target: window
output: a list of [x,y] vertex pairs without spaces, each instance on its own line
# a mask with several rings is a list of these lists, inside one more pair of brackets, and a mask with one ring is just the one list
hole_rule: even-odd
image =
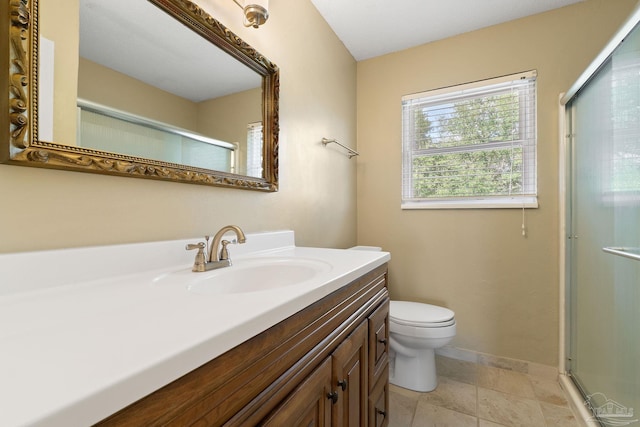
[[518,74],[405,96],[402,99],[403,132],[402,209],[441,208],[508,208],[537,207],[536,191],[536,71]]
[[247,175],[254,177],[263,177],[262,170],[263,132],[263,127],[262,122],[248,123],[247,142]]

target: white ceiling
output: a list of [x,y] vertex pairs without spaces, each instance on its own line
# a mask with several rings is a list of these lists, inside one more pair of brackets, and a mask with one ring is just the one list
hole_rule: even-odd
[[262,86],[262,77],[187,28],[148,1],[114,0],[80,0],[80,56],[181,97],[197,102]]
[[[80,44],[81,56],[196,102],[259,86],[261,81],[259,76],[218,50],[202,38],[198,37],[147,1],[115,0],[81,0],[81,31]],[[585,0],[310,0],[357,60],[362,60],[541,12]]]
[[566,6],[584,0],[311,0],[321,14],[357,61],[374,57],[512,20]]

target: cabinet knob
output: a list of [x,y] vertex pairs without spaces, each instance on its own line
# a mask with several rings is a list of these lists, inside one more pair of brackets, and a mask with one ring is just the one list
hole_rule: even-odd
[[386,411],[380,410],[382,409],[376,409],[377,414],[382,415],[384,417],[386,417]]
[[337,402],[338,398],[338,393],[339,392],[335,391],[327,394],[327,398],[331,400],[334,405]]
[[380,338],[382,339],[378,339],[378,343],[379,342],[383,344],[386,344],[387,342],[388,341],[384,338]]
[[348,383],[347,384],[347,379],[343,379],[343,380],[337,382],[337,385],[341,387],[342,391],[345,391],[347,387]]

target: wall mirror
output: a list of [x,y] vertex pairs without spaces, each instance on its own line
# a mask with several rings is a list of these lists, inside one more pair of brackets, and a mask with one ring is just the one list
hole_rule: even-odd
[[2,4],[0,11],[5,18],[0,26],[7,36],[0,39],[8,55],[1,60],[8,75],[3,79],[7,96],[2,104],[10,119],[0,126],[6,136],[0,142],[0,163],[120,175],[265,191],[278,191],[278,112],[279,70],[276,66],[193,2],[186,0],[65,0],[37,4],[39,0],[11,0]]

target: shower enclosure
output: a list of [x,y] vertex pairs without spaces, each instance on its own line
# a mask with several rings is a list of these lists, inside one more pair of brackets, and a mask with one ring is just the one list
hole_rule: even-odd
[[575,87],[561,100],[565,107],[566,159],[566,198],[565,233],[566,343],[564,369],[582,395],[583,404],[593,413],[588,417],[604,426],[640,425],[640,31],[636,12],[600,58],[582,78],[583,82]]

